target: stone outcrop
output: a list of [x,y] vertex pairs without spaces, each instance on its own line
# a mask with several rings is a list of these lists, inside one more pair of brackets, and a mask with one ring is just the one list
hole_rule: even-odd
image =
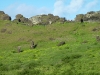
[[45,25],[51,24],[57,22],[55,21],[62,23],[63,23],[67,20],[64,18],[60,18],[59,16],[55,16],[52,14],[45,15],[44,13],[44,15],[40,15],[34,16],[30,18],[29,18],[32,22],[33,24],[38,25],[38,24]]
[[91,12],[87,12],[86,14],[80,14],[76,15],[75,21],[80,21],[82,18],[84,21],[91,22],[96,22],[100,21],[100,11],[95,11],[97,12],[93,11],[89,11]]
[[33,24],[29,19],[24,17],[23,15],[19,14],[17,14],[16,17],[17,18],[12,21],[14,22],[18,22],[16,23],[20,22],[25,24],[26,25],[33,25]]
[[7,14],[6,14],[2,11],[0,11],[0,20],[10,20],[11,22],[11,17]]
[[35,16],[28,19],[31,20],[33,24],[37,24],[41,23],[41,15],[36,15],[38,16]]

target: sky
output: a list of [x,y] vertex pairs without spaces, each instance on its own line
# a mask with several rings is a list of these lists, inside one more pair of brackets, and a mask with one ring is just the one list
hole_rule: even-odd
[[56,15],[61,17],[65,17],[68,20],[74,20],[77,14],[85,14],[90,11],[100,11],[100,0],[1,0],[0,3],[0,11],[3,11],[14,19],[17,14],[22,14],[24,17],[29,18],[33,16],[45,14],[51,14]]

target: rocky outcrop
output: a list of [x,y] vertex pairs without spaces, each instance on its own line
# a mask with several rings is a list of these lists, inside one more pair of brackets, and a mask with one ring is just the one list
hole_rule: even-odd
[[80,21],[82,18],[84,21],[91,22],[96,22],[100,21],[100,11],[95,11],[97,12],[93,11],[89,11],[91,12],[87,12],[86,14],[80,14],[76,15],[75,21]]
[[29,18],[32,22],[33,24],[38,25],[36,24],[46,25],[54,23],[57,21],[58,22],[63,23],[67,20],[64,18],[60,18],[59,16],[55,16],[52,14],[45,15],[44,13],[44,15],[40,15],[34,16],[30,18]]
[[29,19],[24,17],[23,15],[19,14],[17,14],[16,17],[17,18],[12,21],[17,23],[20,22],[25,24],[26,25],[33,25],[33,24]]
[[38,16],[35,16],[28,19],[31,20],[33,24],[37,24],[41,23],[41,15],[36,15]]
[[10,20],[11,22],[11,17],[7,14],[6,14],[2,11],[0,11],[0,20]]

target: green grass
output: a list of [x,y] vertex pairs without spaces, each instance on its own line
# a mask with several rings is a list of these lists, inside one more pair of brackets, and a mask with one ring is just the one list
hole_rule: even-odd
[[[96,36],[99,35],[100,35],[100,23],[86,23],[82,24],[78,23],[67,23],[67,22],[63,24],[56,23],[51,25],[43,26],[40,25],[34,26],[33,27],[24,25],[21,23],[17,24],[9,21],[0,21],[0,75],[43,75],[100,75],[100,59],[99,61],[100,55],[100,41],[97,41]],[[37,45],[36,49],[30,49],[30,46],[32,39]],[[57,44],[62,41],[65,41],[66,43],[65,45],[61,46],[58,47]],[[21,46],[21,50],[23,50],[23,52],[17,53],[17,47],[20,46]],[[95,31],[91,31],[95,28],[99,29]]]

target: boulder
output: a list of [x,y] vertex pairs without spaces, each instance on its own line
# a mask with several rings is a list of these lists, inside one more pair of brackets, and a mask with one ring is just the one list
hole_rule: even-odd
[[11,22],[11,17],[9,15],[5,14],[4,13],[1,17],[1,20],[10,20]]
[[12,21],[17,23],[22,21],[19,19],[15,19]]
[[36,24],[40,24],[41,22],[41,15],[36,15],[38,16],[34,16],[28,19],[31,21],[32,21],[32,23],[36,25]]
[[16,17],[17,18],[12,21],[17,23],[20,22],[25,24],[23,25],[28,25],[32,26],[33,24],[29,19],[24,17],[23,15],[19,14],[17,14]]
[[79,14],[77,15],[76,16],[75,21],[80,21],[82,18],[83,20],[84,14]]
[[5,14],[4,11],[0,11],[0,15]]
[[80,14],[76,15],[75,21],[77,21],[77,22],[81,20],[82,19],[87,22],[99,22],[100,20],[100,11],[91,11],[89,12],[85,13],[87,14]]
[[59,42],[57,46],[61,46],[67,43],[64,42],[66,41],[62,41],[60,42]]
[[32,22],[34,25],[39,25],[37,24],[46,25],[51,24],[56,22],[60,22],[63,23],[67,20],[64,18],[60,18],[59,16],[55,16],[52,14],[47,14],[49,15],[42,14],[44,15],[37,15],[30,18],[29,18]]
[[11,17],[7,14],[6,14],[2,11],[0,11],[0,20],[10,20],[11,22]]
[[16,19],[20,19],[24,17],[22,16],[24,15],[18,14],[16,15]]

